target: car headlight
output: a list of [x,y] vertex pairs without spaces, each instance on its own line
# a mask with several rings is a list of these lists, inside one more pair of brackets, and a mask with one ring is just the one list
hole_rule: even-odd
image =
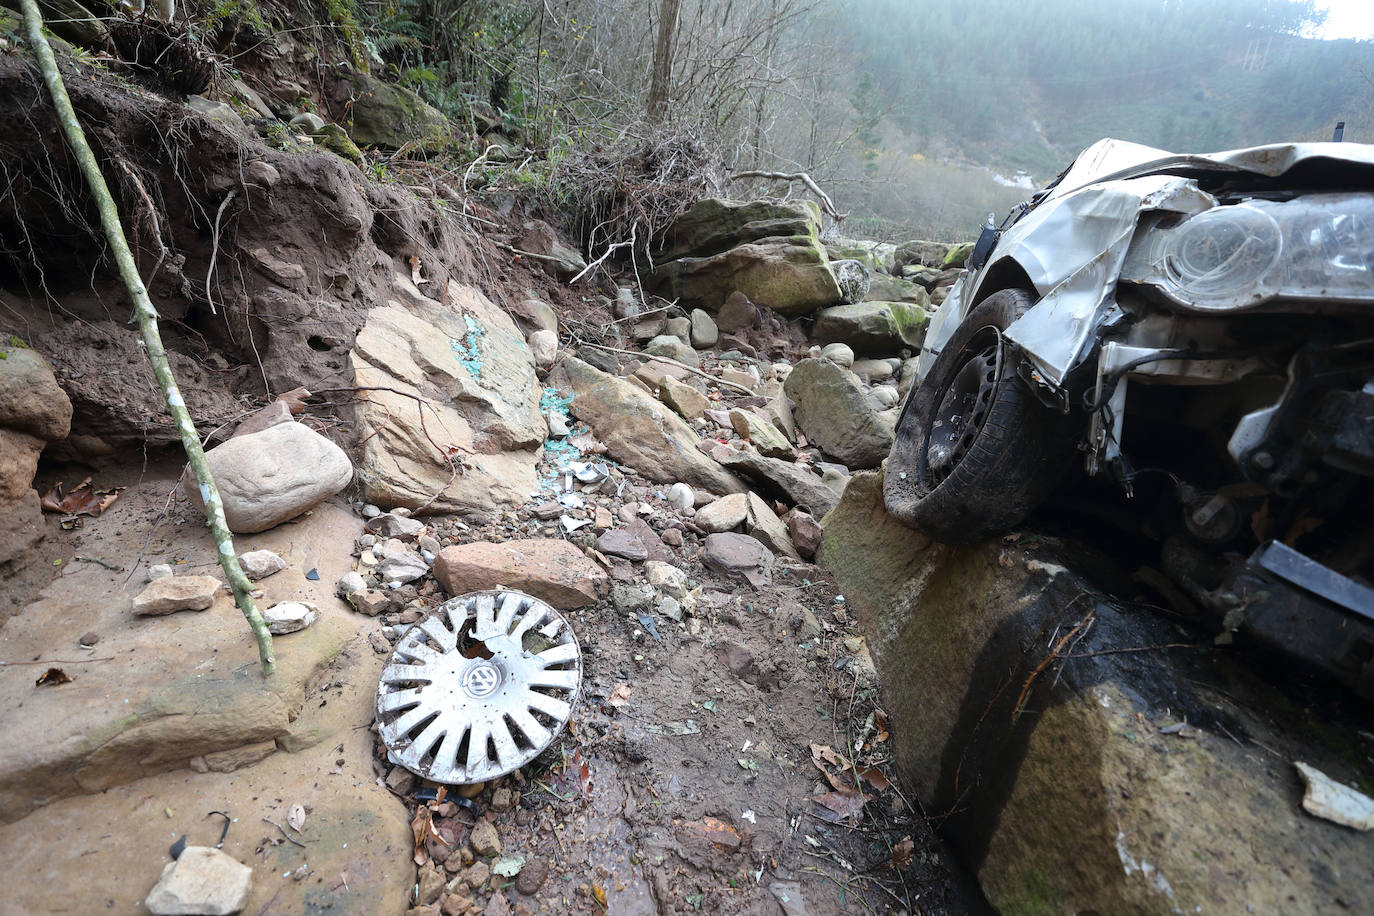
[[1187,217],[1167,228],[1143,229],[1136,237],[1122,270],[1121,279],[1154,284],[1180,305],[1203,312],[1250,308],[1277,298],[1349,301],[1374,301],[1374,194],[1314,194],[1288,201],[1253,200],[1218,207]]

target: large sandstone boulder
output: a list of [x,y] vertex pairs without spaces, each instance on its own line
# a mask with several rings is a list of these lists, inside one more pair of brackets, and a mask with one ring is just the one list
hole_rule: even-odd
[[819,210],[812,202],[751,201],[744,202],[710,199],[699,202],[672,226],[657,260],[658,266],[648,280],[660,295],[717,313],[730,295],[738,291],[755,303],[787,315],[804,315],[841,300],[841,291],[818,235],[820,221]]
[[924,240],[912,240],[897,246],[894,252],[894,270],[899,271],[904,267],[912,264],[931,267],[940,267],[952,246],[946,243]]
[[767,238],[802,236],[818,236],[821,220],[819,207],[811,202],[767,199],[748,201],[708,198],[697,202],[667,230],[660,248],[655,254],[655,261],[660,263],[686,257],[697,258],[719,254],[741,244]]
[[[415,878],[414,842],[405,805],[373,773],[375,689],[386,658],[369,647],[356,615],[332,595],[333,581],[352,565],[345,546],[362,530],[356,514],[328,503],[296,524],[237,539],[240,547],[272,549],[292,564],[261,583],[260,609],[289,598],[312,604],[320,617],[309,629],[276,640],[277,673],[265,680],[258,669],[255,644],[227,593],[210,610],[192,617],[147,620],[129,615],[125,598],[140,587],[124,573],[90,563],[67,563],[40,601],[0,632],[4,645],[30,659],[89,631],[102,637],[92,659],[63,663],[71,683],[36,689],[32,667],[0,666],[5,695],[25,698],[6,712],[6,741],[0,749],[0,860],[6,864],[3,913],[147,912],[142,905],[169,859],[168,846],[183,833],[191,846],[217,844],[222,819],[205,815],[212,806],[236,818],[223,840],[223,853],[253,868],[252,892],[240,912],[306,914],[326,908],[332,916],[403,916]],[[86,520],[85,533],[99,539],[101,557],[133,559],[149,543],[150,559],[171,546],[190,557],[212,558],[215,547],[199,522],[152,528],[173,480],[153,473],[132,485],[104,516]],[[287,828],[288,809],[299,802],[308,811],[299,845],[262,843],[275,829],[261,822],[265,817]],[[326,888],[316,878],[346,874],[348,890]],[[76,874],[99,874],[99,881],[72,881]],[[321,573],[317,581],[304,576],[313,566]],[[311,877],[291,881],[298,869]]]
[[784,386],[785,393],[795,402],[794,418],[810,441],[832,457],[851,468],[872,468],[880,464],[887,455],[893,440],[893,430],[879,415],[853,376],[835,363],[825,359],[804,359],[789,374]]
[[855,474],[838,506],[825,519],[819,560],[835,577],[866,632],[893,727],[893,749],[901,771],[997,911],[1009,913],[1284,913],[1365,912],[1374,908],[1374,849],[1368,836],[1313,817],[1301,810],[1302,785],[1291,761],[1302,760],[1341,780],[1369,786],[1374,777],[1370,740],[1328,700],[1291,696],[1211,644],[1136,606],[1122,609],[1065,566],[1068,549],[1043,540],[1033,549],[997,542],[961,548],[946,547],[900,525],[884,513],[879,473]]
[[408,143],[443,140],[452,134],[453,128],[444,115],[424,101],[413,91],[356,71],[348,74],[345,81],[352,86],[350,137],[359,146],[395,150]]
[[918,351],[924,339],[928,320],[925,312],[921,307],[899,302],[874,302],[870,301],[822,309],[817,315],[812,337],[820,344],[845,343],[857,354],[892,355],[903,349]]
[[874,274],[872,278],[867,292],[864,297],[864,301],[892,302],[901,302],[925,308],[930,305],[930,297],[925,287],[909,280],[882,274]]
[[33,486],[39,455],[46,444],[67,437],[72,416],[72,406],[67,396],[57,384],[51,369],[38,353],[24,346],[0,341],[0,566],[19,560],[43,535],[43,527],[39,497]]
[[790,317],[810,314],[819,308],[840,301],[840,288],[818,242],[809,237],[786,237],[743,244],[717,255],[704,258],[686,258],[661,265],[652,275],[651,282],[660,295],[712,311],[718,310],[732,292],[741,291],[753,302]]
[[[540,392],[532,354],[511,318],[475,289],[450,283],[447,306],[420,293],[407,277],[397,275],[395,287],[401,297],[372,310],[350,356],[357,386],[366,388],[355,407],[360,445],[359,476],[367,501],[389,507],[427,508],[434,512],[478,513],[521,504],[536,487],[536,466],[548,428],[538,409]],[[456,475],[449,457],[461,467]]]
[[823,243],[832,261],[849,259],[861,261],[872,273],[891,273],[893,269],[896,246],[890,243],[844,238],[825,239]]
[[[148,618],[130,614],[130,600],[145,587],[125,570],[91,563],[66,563],[35,601],[0,626],[0,641],[15,658],[54,657],[53,647],[74,645],[76,635],[92,632],[99,636],[98,665],[63,654],[72,683],[35,691],[33,668],[0,665],[0,692],[25,700],[8,714],[0,754],[0,825],[67,796],[94,793],[199,762],[214,770],[271,754],[274,740],[287,734],[305,702],[306,687],[358,632],[357,617],[332,595],[333,582],[352,567],[346,546],[361,532],[361,520],[345,509],[326,503],[294,525],[236,539],[239,548],[271,548],[294,565],[256,584],[264,593],[258,605],[268,607],[280,600],[308,601],[322,612],[312,627],[276,643],[277,671],[267,680],[260,674],[256,647],[228,590],[216,589],[211,608],[197,613]],[[193,520],[179,527],[173,543],[166,534],[149,534],[157,513],[146,508],[162,505],[175,480],[151,476],[138,480],[100,518],[86,520],[86,532],[100,540],[100,556],[127,563],[145,550],[166,551],[212,563],[216,549],[203,523]],[[138,893],[145,894],[157,876],[154,870]],[[318,569],[318,580],[306,579],[306,569]],[[159,831],[162,850],[170,841]]]
[[[328,439],[301,423],[287,421],[249,435],[234,437],[207,452],[206,459],[222,500],[225,518],[230,530],[236,533],[250,533],[264,531],[305,512],[346,487],[353,478],[353,467],[344,451]],[[200,505],[201,496],[193,476],[188,474],[183,485],[186,492]]]
[[763,456],[753,448],[746,447],[721,460],[721,464],[751,481],[757,491],[781,498],[791,505],[805,509],[819,518],[832,508],[838,500],[838,493],[823,482],[822,478],[808,468],[793,462]]
[[572,609],[591,605],[606,594],[610,583],[606,573],[569,542],[555,539],[527,539],[499,543],[479,542],[447,547],[439,552],[433,566],[434,576],[451,596],[499,587],[519,590],[545,601],[555,608]]
[[697,449],[698,436],[691,427],[664,404],[630,383],[596,369],[573,357],[565,357],[558,370],[573,393],[571,413],[590,426],[611,457],[631,467],[651,480],[663,483],[683,482],[716,494],[742,492],[746,489],[735,476]]

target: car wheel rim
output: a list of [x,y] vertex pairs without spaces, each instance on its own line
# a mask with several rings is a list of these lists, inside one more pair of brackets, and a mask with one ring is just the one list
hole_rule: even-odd
[[397,644],[380,678],[376,706],[380,734],[393,760],[419,776],[438,783],[466,784],[493,779],[523,766],[548,747],[567,724],[581,686],[581,649],[567,620],[545,602],[517,591],[484,591],[453,598],[408,630]]
[[997,387],[998,363],[998,348],[994,345],[974,354],[959,367],[942,393],[925,438],[925,467],[928,486],[934,487],[947,478],[972,447],[987,418]]

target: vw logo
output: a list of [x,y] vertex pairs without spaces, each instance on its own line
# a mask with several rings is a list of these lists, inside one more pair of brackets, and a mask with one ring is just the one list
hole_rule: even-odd
[[493,664],[482,662],[468,669],[463,676],[462,683],[464,689],[471,697],[480,698],[490,695],[499,687],[501,680],[501,673]]

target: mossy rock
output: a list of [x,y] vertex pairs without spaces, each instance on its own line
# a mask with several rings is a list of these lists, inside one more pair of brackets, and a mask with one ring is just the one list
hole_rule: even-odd
[[354,72],[347,76],[353,88],[352,124],[348,134],[359,147],[373,147],[394,151],[409,144],[435,145],[450,142],[454,128],[444,115],[427,103],[411,90],[382,81],[366,74]]
[[902,302],[926,308],[930,304],[929,293],[919,284],[887,274],[880,273],[872,275],[869,289],[864,301],[893,302]]
[[971,254],[974,246],[972,242],[953,244],[943,259],[940,266],[944,269],[964,267],[967,259]]
[[650,282],[655,291],[671,299],[680,299],[684,307],[699,307],[709,312],[715,313],[733,292],[741,292],[751,301],[789,317],[807,315],[842,300],[839,285],[820,244],[813,234],[788,237],[767,238],[739,245],[712,256],[682,258],[662,264],[652,275]]
[[[75,0],[38,0],[38,5],[43,16],[45,27],[54,34],[77,45],[95,49],[102,49],[108,45],[109,33],[101,19],[85,6]],[[19,14],[19,20],[22,24],[22,6],[20,0],[0,0],[0,5]]]
[[817,313],[813,334],[814,339],[818,344],[843,343],[849,345],[856,353],[884,356],[896,355],[902,349],[919,350],[924,340],[928,319],[924,310],[920,306],[899,302],[866,302],[825,308]]
[[819,207],[811,201],[786,201],[767,199],[748,201],[708,198],[697,202],[671,226],[654,258],[661,262],[684,258],[703,258],[719,254],[740,245],[772,238],[798,238],[818,241],[821,218]]
[[332,123],[327,123],[312,136],[327,150],[359,166],[364,165],[364,158],[360,149],[339,125]]

